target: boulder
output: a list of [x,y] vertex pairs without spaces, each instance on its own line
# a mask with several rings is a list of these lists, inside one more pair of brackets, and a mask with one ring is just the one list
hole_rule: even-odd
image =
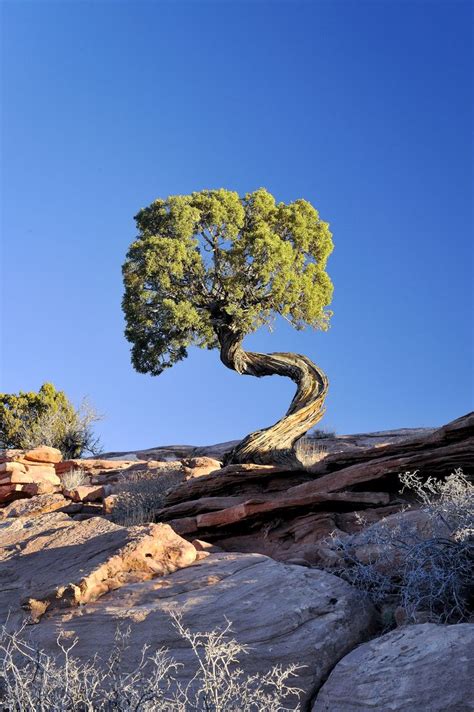
[[221,467],[221,462],[215,459],[208,457],[194,457],[181,460],[184,471],[184,473],[187,479],[199,477],[210,474],[212,472],[219,470]]
[[78,605],[95,600],[106,593],[131,581],[141,581],[172,572],[196,560],[196,550],[193,545],[182,539],[166,524],[154,524],[126,529],[99,517],[83,521],[74,521],[65,514],[54,513],[39,516],[31,520],[17,519],[3,521],[0,526],[0,619],[5,620],[9,611],[18,615],[22,608],[28,611],[33,618],[37,618],[50,608]]
[[[370,634],[374,618],[372,608],[347,583],[326,572],[285,565],[258,554],[210,553],[207,557],[166,577],[127,585],[79,608],[47,610],[39,625],[31,627],[31,642],[50,651],[54,651],[58,628],[79,639],[73,654],[85,660],[96,652],[103,660],[109,656],[118,624],[132,628],[124,663],[131,668],[138,663],[143,645],[149,643],[153,650],[165,646],[181,666],[179,674],[183,683],[189,682],[196,670],[196,662],[189,648],[179,636],[170,619],[170,611],[182,612],[183,624],[196,633],[225,627],[227,621],[232,621],[232,637],[249,647],[248,654],[240,656],[239,665],[249,675],[265,672],[274,665],[286,666],[293,664],[304,666],[291,683],[303,690],[303,704],[307,703],[339,659]],[[67,556],[63,549],[57,556]]]
[[393,631],[360,646],[347,655],[337,664],[317,696],[311,712],[359,712],[367,710],[385,710],[393,712],[467,712],[474,709],[473,673],[474,669],[474,624],[440,625],[427,623],[409,626]]
[[29,461],[45,463],[59,463],[62,459],[62,455],[59,449],[47,446],[41,446],[28,451],[24,454],[24,458]]
[[106,490],[105,487],[96,485],[82,485],[75,487],[72,491],[65,490],[64,494],[75,502],[92,502],[101,501],[104,499]]

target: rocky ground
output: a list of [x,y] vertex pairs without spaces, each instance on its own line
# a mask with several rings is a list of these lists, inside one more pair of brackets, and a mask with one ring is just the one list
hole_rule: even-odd
[[[466,475],[474,473],[474,414],[467,415],[440,428],[328,437],[314,443],[319,454],[314,464],[291,470],[269,466],[246,465],[221,467],[221,459],[233,442],[204,448],[175,446],[133,452],[109,453],[100,460],[63,461],[60,452],[44,447],[28,452],[6,451],[0,460],[0,618],[14,629],[26,619],[30,641],[53,652],[59,629],[79,639],[74,653],[85,659],[96,653],[108,656],[118,624],[131,624],[131,635],[125,663],[133,667],[144,643],[169,649],[182,666],[180,674],[187,681],[194,671],[192,656],[172,626],[169,611],[179,610],[187,627],[204,632],[231,620],[235,638],[250,647],[241,664],[248,673],[263,672],[275,664],[302,664],[298,684],[302,689],[301,710],[351,712],[370,710],[462,712],[474,709],[472,686],[474,628],[473,624],[443,625],[420,623],[387,627],[379,610],[346,581],[327,571],[334,553],[328,549],[327,538],[333,532],[342,537],[360,533],[372,523],[410,516],[417,527],[422,518],[409,494],[400,492],[399,474],[408,470],[442,478],[461,467]],[[166,482],[174,485],[160,490],[153,522],[130,527],[113,515],[127,491],[127,484]],[[399,515],[411,503],[412,509]]]

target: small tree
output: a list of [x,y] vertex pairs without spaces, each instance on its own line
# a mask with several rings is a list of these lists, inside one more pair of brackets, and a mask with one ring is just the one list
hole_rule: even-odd
[[5,448],[29,449],[42,445],[48,445],[59,449],[65,458],[76,458],[87,452],[94,455],[100,452],[99,439],[94,436],[92,425],[101,418],[92,406],[84,400],[80,407],[76,410],[63,391],[59,391],[50,383],[44,383],[38,392],[20,392],[16,394],[0,393],[0,447]]
[[132,344],[132,362],[137,371],[156,375],[187,356],[187,348],[192,345],[210,349],[219,348],[222,363],[239,373],[260,377],[274,374],[291,378],[297,385],[297,391],[285,417],[269,428],[250,434],[231,453],[228,462],[271,462],[288,459],[295,442],[322,418],[328,378],[307,357],[291,353],[260,354],[245,351],[241,345],[244,337],[281,315],[299,330],[307,326],[326,331],[331,314],[326,308],[331,302],[333,287],[326,270],[326,262],[334,246],[328,225],[309,202],[301,199],[289,204],[279,203],[263,188],[241,198],[236,192],[220,189],[158,199],[137,214],[138,237],[130,246],[123,269],[125,289],[123,304],[126,321],[126,337]]

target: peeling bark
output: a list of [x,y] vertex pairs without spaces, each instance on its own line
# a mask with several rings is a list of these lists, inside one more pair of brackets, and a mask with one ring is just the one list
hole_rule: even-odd
[[219,327],[218,335],[221,348],[220,358],[227,367],[241,374],[259,377],[277,375],[291,378],[297,384],[297,391],[285,416],[272,426],[249,434],[227,455],[226,464],[237,463],[246,463],[269,464],[283,463],[291,466],[299,464],[293,450],[295,442],[320,421],[325,411],[323,405],[328,389],[328,378],[308,357],[292,353],[277,353],[265,354],[245,351],[242,347],[242,336],[229,326]]

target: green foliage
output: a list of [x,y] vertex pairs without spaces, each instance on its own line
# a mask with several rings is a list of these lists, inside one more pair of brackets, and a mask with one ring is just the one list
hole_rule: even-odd
[[132,362],[139,372],[157,374],[185,357],[190,345],[213,349],[219,345],[219,330],[225,324],[243,337],[263,325],[270,325],[276,315],[284,316],[297,330],[307,326],[327,330],[331,313],[325,308],[331,303],[333,286],[325,270],[327,260],[333,248],[332,237],[327,223],[321,220],[315,208],[303,199],[289,204],[279,203],[263,188],[241,198],[236,192],[220,189],[158,199],[138,213],[136,219],[139,235],[129,248],[123,270],[125,289],[123,304],[126,321],[126,337],[132,344]]
[[38,392],[20,392],[16,394],[0,393],[0,446],[4,448],[28,449],[41,445],[48,445],[60,449],[64,457],[69,458],[79,457],[86,451],[96,454],[99,450],[98,441],[92,433],[91,424],[100,419],[92,407],[85,402],[76,410],[63,391],[59,391],[50,383],[44,383]]

